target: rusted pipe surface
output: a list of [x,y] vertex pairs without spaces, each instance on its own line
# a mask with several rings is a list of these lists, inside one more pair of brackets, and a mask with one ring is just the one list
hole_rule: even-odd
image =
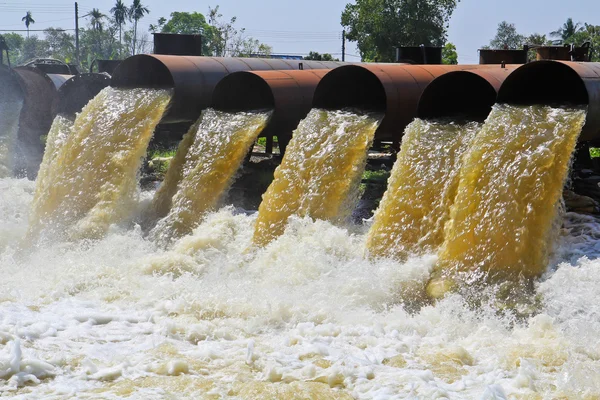
[[107,74],[97,73],[88,73],[84,74],[76,75],[65,81],[58,91],[58,101],[56,113],[70,118],[74,118],[75,114],[81,111],[85,105],[99,93],[99,92],[110,84],[110,78]]
[[228,74],[240,71],[267,70],[295,70],[300,69],[300,63],[304,69],[330,69],[344,64],[339,62],[299,61],[272,59],[244,58],[229,58],[182,56],[154,55],[136,55],[123,61],[114,72],[111,82],[111,86],[128,88],[137,87],[164,88],[174,88],[174,95],[169,110],[163,119],[161,123],[171,123],[193,121],[199,117],[201,110],[206,108],[211,104],[213,91],[218,82]]
[[244,71],[231,74],[222,79],[216,87],[213,93],[212,107],[226,111],[237,111],[263,109],[273,109],[274,113],[269,123],[261,135],[268,137],[277,136],[282,154],[294,130],[311,109],[314,92],[320,80],[329,70],[318,70],[256,71]]
[[0,102],[18,102],[24,100],[24,94],[20,84],[19,79],[15,72],[10,68],[4,65],[0,65]]
[[420,98],[417,111],[417,118],[427,119],[449,117],[475,121],[485,121],[496,101],[498,91],[502,83],[517,66],[512,65],[505,68],[491,68],[462,71],[452,71],[442,75],[432,81],[426,88]]
[[398,144],[405,128],[417,115],[418,100],[428,84],[436,78],[447,72],[463,70],[500,68],[499,65],[426,65],[370,64],[341,66],[327,73],[317,87],[313,101],[313,107],[329,109],[356,108],[385,112],[386,114],[376,134],[376,140],[390,140]]
[[540,104],[545,105],[587,105],[588,109],[586,123],[580,136],[580,141],[586,141],[600,144],[600,63],[591,63],[543,60],[523,65],[514,71],[503,83],[498,94],[498,102],[502,103],[526,105]]

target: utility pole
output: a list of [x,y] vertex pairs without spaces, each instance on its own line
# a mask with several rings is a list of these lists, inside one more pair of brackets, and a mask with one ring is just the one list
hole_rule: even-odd
[[345,60],[345,50],[346,34],[345,30],[343,30],[342,35],[342,62],[346,61]]
[[79,26],[78,21],[79,17],[78,12],[78,4],[79,3],[75,2],[75,33],[76,57],[76,61],[78,65],[78,68],[81,64],[80,65],[79,41]]

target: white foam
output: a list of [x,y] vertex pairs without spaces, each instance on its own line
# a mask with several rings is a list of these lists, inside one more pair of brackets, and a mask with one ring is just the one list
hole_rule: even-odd
[[0,232],[0,272],[0,388],[16,398],[164,398],[170,394],[177,398],[200,398],[208,393],[224,397],[242,397],[255,390],[267,397],[286,388],[319,397],[328,392],[346,393],[355,398],[465,398],[498,399],[530,396],[575,398],[600,394],[600,264],[594,236],[600,226],[594,219],[567,214],[569,234],[563,237],[557,261],[538,286],[542,306],[537,315],[522,321],[498,314],[491,306],[472,310],[461,296],[452,295],[411,315],[403,304],[402,290],[425,280],[436,259],[433,255],[410,259],[402,264],[387,260],[369,261],[363,259],[365,232],[354,233],[321,221],[293,218],[285,234],[260,251],[250,246],[255,216],[236,213],[231,207],[209,215],[193,234],[177,242],[171,251],[160,250],[143,238],[139,229],[114,229],[102,240],[71,243],[49,243],[33,248],[18,245],[24,232],[33,185],[28,181],[5,179],[0,184]]

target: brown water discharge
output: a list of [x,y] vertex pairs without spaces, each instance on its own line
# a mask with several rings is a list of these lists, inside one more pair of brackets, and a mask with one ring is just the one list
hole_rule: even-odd
[[496,105],[464,158],[456,197],[445,232],[445,240],[440,250],[438,263],[427,292],[433,297],[441,297],[459,281],[487,281],[529,279],[540,276],[548,264],[555,224],[570,160],[586,117],[586,110],[554,108],[543,106],[518,106]]
[[374,222],[369,232],[367,240],[367,249],[372,257],[391,257],[403,260],[411,253],[422,254],[434,251],[444,242],[444,224],[449,220],[449,211],[455,197],[462,157],[481,127],[479,123],[462,124],[441,122],[429,122],[417,119],[407,127],[402,140],[402,145],[388,183],[388,188],[375,214]]
[[[208,109],[202,113],[199,123],[194,126],[195,130],[193,143],[191,132],[184,140],[185,144],[179,147],[178,152],[188,146],[185,158],[176,155],[175,161],[169,168],[182,171],[176,175],[175,171],[163,185],[166,189],[156,194],[159,196],[153,206],[159,211],[167,204],[171,204],[170,210],[164,219],[159,221],[149,236],[164,243],[188,234],[201,222],[203,214],[214,208],[228,188],[241,165],[251,146],[268,122],[272,112],[225,112]],[[171,202],[164,197],[174,192]]]
[[18,101],[10,102],[4,102],[0,101],[0,178],[12,177],[14,168],[15,161],[14,156],[16,152],[16,144],[19,125],[19,117],[22,107],[22,102]]
[[167,90],[141,89],[128,90],[105,88],[78,115],[66,138],[61,122],[55,121],[50,137],[49,154],[40,172],[30,220],[29,237],[34,238],[42,233],[67,238],[97,237],[103,235],[111,224],[122,221],[130,215],[138,188],[137,174],[155,127],[159,122],[169,103],[172,94]]
[[308,216],[317,219],[337,221],[347,217],[350,213],[366,162],[367,151],[371,144],[375,133],[383,117],[381,114],[358,111],[332,111],[313,109],[300,124],[289,144],[281,164],[275,171],[274,180],[264,195],[260,206],[253,239],[254,243],[260,246],[264,246],[283,233],[288,219],[291,215]]

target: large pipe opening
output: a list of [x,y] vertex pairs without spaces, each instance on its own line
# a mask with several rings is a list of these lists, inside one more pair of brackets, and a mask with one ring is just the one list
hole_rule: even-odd
[[515,70],[503,83],[498,94],[498,102],[519,105],[532,105],[536,104],[547,105],[584,105],[589,104],[589,99],[585,84],[580,76],[572,67],[565,63],[550,61],[537,61],[522,66]]
[[176,85],[174,79],[168,67],[158,59],[154,57],[146,55],[137,55],[126,59],[117,66],[111,80],[112,87],[129,88],[172,88]]
[[212,106],[218,110],[234,112],[262,109],[273,109],[275,106],[275,100],[271,89],[264,79],[255,74],[247,72],[238,72],[227,76],[220,81],[213,94],[213,101]]
[[417,113],[417,117],[423,119],[450,118],[474,121],[484,121],[490,113],[492,107],[496,101],[497,94],[496,90],[490,82],[476,73],[468,71],[453,71],[445,74],[433,80],[424,91],[420,99]]
[[75,114],[80,112],[90,100],[94,98],[99,92],[110,84],[110,79],[108,75],[95,73],[77,75],[65,82],[60,88],[58,92],[59,101],[58,99],[57,113],[69,117],[74,117]]
[[337,68],[326,74],[317,87],[314,95],[313,106],[317,108],[330,109],[339,109],[351,107],[372,111],[385,111],[387,107],[387,97],[384,87],[377,76],[367,69],[359,66],[349,65]]

